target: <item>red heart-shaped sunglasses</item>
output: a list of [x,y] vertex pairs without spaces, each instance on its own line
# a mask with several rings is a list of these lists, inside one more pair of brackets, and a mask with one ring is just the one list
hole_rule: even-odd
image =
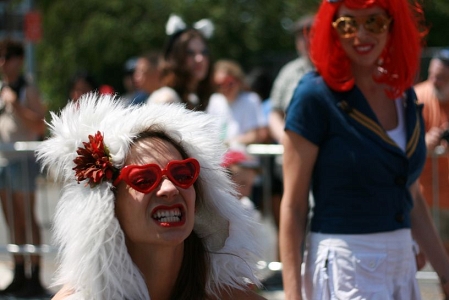
[[191,186],[195,182],[199,175],[200,171],[200,164],[195,158],[188,158],[184,160],[174,160],[169,162],[163,170],[157,164],[137,165],[128,165],[122,168],[118,177],[113,183],[115,187],[123,179],[129,186],[138,191],[145,194],[149,193],[159,185],[163,176],[167,176],[170,181],[177,186],[185,189]]

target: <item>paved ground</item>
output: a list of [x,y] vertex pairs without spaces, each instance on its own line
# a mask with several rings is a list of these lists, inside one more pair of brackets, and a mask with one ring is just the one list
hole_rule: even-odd
[[[444,298],[440,291],[439,287],[437,284],[437,280],[435,277],[435,273],[427,266],[424,271],[418,272],[417,276],[421,291],[422,299],[425,300],[443,300]],[[271,287],[269,291],[265,291],[260,293],[269,300],[285,300],[283,289],[278,284],[277,286]],[[278,278],[272,281],[280,281]]]
[[[59,186],[42,180],[40,183],[41,189],[39,189],[37,200],[37,215],[42,227],[43,243],[49,246],[49,251],[43,255],[42,276],[42,281],[51,291],[55,292],[58,288],[50,286],[52,277],[56,269],[55,254],[52,247],[50,232],[52,217],[59,193]],[[7,251],[6,246],[8,242],[6,227],[1,213],[0,216],[0,289],[3,289],[12,279],[12,271],[13,266],[10,259],[10,255]],[[440,293],[435,276],[431,269],[427,266],[424,271],[417,274],[423,296],[423,300],[438,300],[443,299]],[[271,285],[267,286],[268,290],[262,293],[268,300],[284,300],[284,295],[282,289],[280,273],[278,272],[267,271],[266,276],[272,275],[277,272],[277,276],[271,277]],[[266,222],[263,232],[266,238],[264,239],[265,255],[269,260],[275,260],[274,246],[275,236],[275,232],[270,222]],[[15,299],[13,298],[0,298],[1,299]]]

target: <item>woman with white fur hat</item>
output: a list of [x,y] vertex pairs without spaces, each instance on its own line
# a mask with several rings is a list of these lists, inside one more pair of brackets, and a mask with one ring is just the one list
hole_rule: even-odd
[[220,164],[224,150],[220,141],[212,139],[214,127],[212,118],[204,113],[190,111],[179,105],[153,105],[126,107],[115,97],[90,94],[80,99],[77,106],[70,104],[58,115],[52,114],[50,138],[43,142],[37,151],[38,159],[56,178],[64,182],[63,192],[57,207],[54,223],[55,240],[59,248],[59,267],[54,284],[64,286],[54,299],[256,299],[264,299],[248,289],[248,283],[259,284],[254,274],[258,245],[251,236],[252,221],[239,204],[232,184]]

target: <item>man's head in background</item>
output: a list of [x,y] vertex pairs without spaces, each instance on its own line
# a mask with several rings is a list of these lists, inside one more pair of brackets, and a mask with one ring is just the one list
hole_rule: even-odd
[[313,24],[314,20],[314,15],[305,15],[295,22],[293,26],[291,31],[295,37],[295,46],[299,56],[308,56],[309,46],[309,40],[308,35]]
[[449,48],[446,48],[439,51],[435,54],[430,62],[428,73],[428,80],[433,84],[434,90],[436,96],[440,102],[449,102]]

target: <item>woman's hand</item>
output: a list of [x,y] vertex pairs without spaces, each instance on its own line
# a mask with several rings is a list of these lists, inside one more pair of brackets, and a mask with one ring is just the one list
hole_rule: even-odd
[[17,102],[17,95],[15,91],[13,90],[8,86],[4,86],[1,90],[0,96],[3,101],[8,104],[12,105]]
[[441,142],[441,136],[444,130],[440,128],[436,127],[432,127],[426,134],[425,136],[425,140],[426,146],[429,151],[433,151]]

